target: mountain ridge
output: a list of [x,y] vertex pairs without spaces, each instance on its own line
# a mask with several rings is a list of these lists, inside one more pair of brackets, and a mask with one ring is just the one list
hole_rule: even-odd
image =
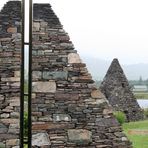
[[[88,69],[92,76],[94,80],[103,80],[103,78],[104,78],[107,71],[111,63],[111,61],[107,61],[102,59],[85,56],[82,56],[81,54],[82,61],[86,63]],[[124,65],[120,63],[122,68],[128,80],[139,80],[140,76],[144,80],[148,79],[148,63],[140,63],[134,64]],[[120,62],[120,60],[118,61]]]

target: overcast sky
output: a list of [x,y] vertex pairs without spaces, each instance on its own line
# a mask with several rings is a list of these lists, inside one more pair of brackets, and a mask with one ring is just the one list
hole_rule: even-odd
[[[59,18],[64,28],[69,34],[71,39],[75,46],[75,49],[78,50],[79,54],[85,56],[90,56],[95,57],[106,60],[111,60],[115,57],[119,58],[121,64],[147,63],[148,63],[148,0],[34,0],[34,2],[40,2],[51,3],[52,7]],[[0,1],[1,8],[7,0],[2,0],[4,1]]]

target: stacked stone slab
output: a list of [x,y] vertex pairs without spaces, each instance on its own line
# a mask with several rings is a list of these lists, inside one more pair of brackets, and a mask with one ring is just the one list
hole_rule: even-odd
[[20,23],[21,17],[21,3],[19,2],[8,2],[3,8],[0,13],[0,148],[11,148],[19,145],[19,116],[20,104],[19,100],[20,94],[20,62],[21,40],[21,21]]
[[111,108],[106,99],[99,90],[97,90],[91,76],[88,72],[85,64],[81,60],[78,54],[69,38],[68,34],[64,30],[59,20],[52,10],[50,4],[35,4],[34,7],[33,34],[33,54],[32,73],[33,77],[32,100],[32,120],[33,146],[59,148],[108,148],[129,148],[131,147],[130,143],[122,132],[122,130],[117,121],[113,116]]
[[125,113],[127,118],[127,121],[133,121],[142,120],[143,118],[143,113],[134,96],[132,92],[127,79],[119,63],[118,59],[114,59],[111,64],[103,81],[101,84],[100,88],[101,90],[104,94],[115,111],[121,111]]

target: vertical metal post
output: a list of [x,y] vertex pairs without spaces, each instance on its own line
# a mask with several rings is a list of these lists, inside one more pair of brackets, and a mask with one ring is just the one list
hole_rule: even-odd
[[33,12],[32,7],[32,0],[30,0],[29,3],[29,66],[28,81],[28,148],[31,148],[32,144],[32,119],[31,121],[32,113],[31,107],[32,105],[32,100],[31,102],[32,96],[32,10]]
[[21,47],[21,70],[20,74],[21,73],[20,88],[20,148],[23,148],[24,140],[24,28],[25,24],[24,23],[25,15],[25,11],[24,0],[22,0],[21,9],[22,13],[21,11],[22,15],[22,29],[21,42],[22,40]]

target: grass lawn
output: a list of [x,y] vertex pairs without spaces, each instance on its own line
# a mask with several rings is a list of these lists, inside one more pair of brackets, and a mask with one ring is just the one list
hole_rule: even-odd
[[[133,144],[133,147],[136,148],[148,148],[148,133],[146,133],[142,134],[141,131],[148,131],[148,120],[143,120],[145,121],[133,122],[123,124],[123,126],[122,126],[124,130],[125,133]],[[137,132],[138,131],[140,132]]]
[[139,92],[141,93],[135,92],[134,95],[136,99],[148,99],[148,93],[144,92]]

